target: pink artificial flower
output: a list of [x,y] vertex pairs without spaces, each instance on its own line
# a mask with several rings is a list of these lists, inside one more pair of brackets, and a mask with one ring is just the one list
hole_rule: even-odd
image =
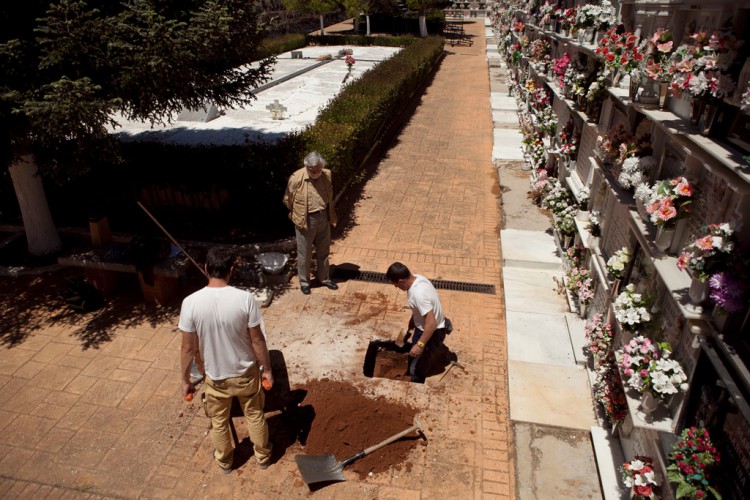
[[669,42],[659,43],[656,45],[657,49],[661,52],[667,53],[671,51],[673,47],[673,41],[667,41]]
[[702,237],[696,240],[695,245],[702,250],[711,250],[713,247],[713,237],[710,235]]
[[671,199],[667,198],[662,201],[662,203],[657,212],[657,217],[658,219],[666,222],[676,217],[678,212],[672,204]]
[[681,182],[675,187],[675,193],[681,196],[691,197],[694,191],[693,188],[686,179],[682,178]]
[[676,265],[681,270],[685,270],[688,266],[690,258],[689,254],[685,252],[682,252],[678,258]]

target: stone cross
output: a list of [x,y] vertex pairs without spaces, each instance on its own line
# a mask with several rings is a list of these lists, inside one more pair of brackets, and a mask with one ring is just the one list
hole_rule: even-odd
[[271,113],[271,117],[275,120],[279,120],[283,119],[283,113],[287,111],[287,108],[280,104],[278,100],[274,100],[272,104],[267,105],[266,107]]

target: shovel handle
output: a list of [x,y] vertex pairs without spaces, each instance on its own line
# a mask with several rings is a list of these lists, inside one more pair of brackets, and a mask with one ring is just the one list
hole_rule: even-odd
[[416,430],[421,429],[421,425],[415,424],[409,428],[384,440],[379,443],[369,447],[346,459],[341,462],[341,466],[342,468],[351,463],[379,449],[400,439]]

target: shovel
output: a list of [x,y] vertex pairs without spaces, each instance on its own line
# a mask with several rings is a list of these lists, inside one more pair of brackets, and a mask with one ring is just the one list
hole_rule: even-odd
[[385,446],[394,442],[412,432],[416,430],[421,433],[423,430],[423,424],[416,418],[414,418],[414,425],[403,431],[386,439],[379,443],[363,450],[350,457],[345,459],[341,462],[337,462],[335,456],[331,454],[323,455],[296,455],[295,459],[303,480],[309,486],[315,483],[339,481],[345,481],[343,474],[343,468],[353,462]]

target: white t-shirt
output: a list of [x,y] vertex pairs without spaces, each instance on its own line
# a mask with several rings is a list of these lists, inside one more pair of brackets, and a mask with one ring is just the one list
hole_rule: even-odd
[[424,317],[428,312],[433,311],[437,322],[437,329],[445,327],[445,320],[440,300],[436,290],[430,281],[421,275],[414,275],[415,279],[407,292],[408,303],[412,311],[413,318],[416,328],[424,331],[425,323]]
[[182,331],[197,334],[207,376],[213,380],[223,380],[227,378],[242,376],[256,361],[248,328],[261,325],[262,317],[254,298],[250,293],[231,286],[224,287],[206,287],[193,293],[183,300],[178,327]]

